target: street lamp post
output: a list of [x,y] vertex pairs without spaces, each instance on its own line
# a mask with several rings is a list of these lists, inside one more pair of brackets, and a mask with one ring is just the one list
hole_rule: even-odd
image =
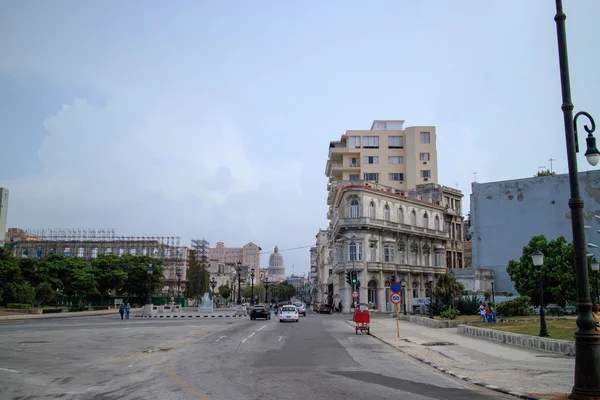
[[213,276],[210,282],[210,285],[212,290],[211,292],[213,300],[215,295],[214,292],[214,288],[216,287],[217,283],[214,277],[215,276]]
[[495,303],[494,282],[493,280],[491,283],[491,288],[492,302],[494,302]]
[[402,278],[401,284],[403,293],[402,297],[403,303],[403,313],[406,317],[407,314],[406,307],[406,288],[407,284],[405,280],[403,279]]
[[151,279],[153,272],[153,267],[151,263],[149,263],[148,266],[147,270],[148,280],[148,294],[146,303],[149,305],[153,304],[152,303],[151,292]]
[[254,298],[253,287],[253,283],[255,275],[255,269],[253,268],[252,267],[250,275],[251,281],[251,296],[250,305],[254,305]]
[[238,276],[238,286],[237,301],[237,305],[241,305],[242,304],[241,295],[241,274],[242,270],[241,266],[241,262],[238,262],[237,265],[237,271],[236,269]]
[[595,257],[594,257],[591,262],[591,269],[595,272],[595,292],[596,290],[595,296],[595,300],[598,301],[599,295],[598,276],[598,272],[600,268],[600,264],[598,262]]
[[233,281],[231,282],[227,282],[227,285],[230,286],[230,292],[229,301],[232,302],[233,302],[235,297],[234,292],[234,285]]
[[429,317],[430,319],[434,319],[433,310],[433,291],[434,275],[432,274],[428,274],[428,278],[430,285],[429,290],[430,288],[430,298]]
[[268,304],[268,289],[271,283],[270,284],[269,280],[267,276],[264,281],[265,291],[265,304]]
[[539,279],[540,301],[540,313],[539,311],[540,319],[540,330],[539,337],[548,337],[547,327],[545,317],[545,312],[543,300],[543,287],[542,268],[544,261],[544,256],[542,252],[537,250],[532,253],[532,261],[534,266],[539,268]]
[[182,271],[180,267],[177,267],[176,270],[176,274],[178,281],[178,289],[177,300],[177,304],[180,305],[180,285],[182,273]]
[[562,7],[562,0],[556,0],[556,14],[554,18],[556,23],[562,100],[563,122],[564,122],[571,197],[568,203],[571,210],[571,217],[577,290],[577,306],[578,310],[577,323],[578,330],[575,334],[575,344],[576,350],[575,361],[574,384],[569,398],[580,400],[595,398],[600,398],[600,366],[598,362],[600,358],[600,336],[595,330],[595,321],[592,314],[592,305],[590,294],[583,212],[583,202],[580,193],[577,160],[576,156],[578,152],[577,131],[577,118],[582,115],[589,119],[591,127],[584,125],[584,129],[589,133],[586,139],[587,149],[585,155],[589,163],[594,167],[600,160],[600,154],[596,147],[596,139],[592,134],[595,129],[595,123],[591,115],[585,112],[580,112],[573,116],[573,107],[571,93],[565,21],[566,17]]

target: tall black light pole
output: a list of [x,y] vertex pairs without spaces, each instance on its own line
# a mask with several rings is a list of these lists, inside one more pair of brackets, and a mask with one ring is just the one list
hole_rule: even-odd
[[148,294],[146,304],[150,305],[152,304],[151,291],[151,279],[153,272],[153,267],[151,263],[149,263],[148,266],[147,270],[148,280]]
[[587,149],[585,155],[589,163],[594,167],[600,160],[600,155],[596,147],[596,139],[592,134],[595,129],[595,123],[591,115],[585,112],[580,112],[573,116],[573,107],[571,94],[565,21],[566,17],[562,7],[562,0],[556,0],[556,14],[554,18],[556,23],[561,86],[563,119],[564,123],[571,197],[568,203],[571,210],[571,217],[578,302],[577,331],[575,335],[575,344],[576,350],[575,361],[574,384],[569,398],[580,400],[595,398],[600,398],[600,336],[595,330],[595,321],[592,314],[592,305],[590,294],[583,212],[583,202],[580,193],[577,160],[576,156],[578,152],[577,123],[577,118],[582,115],[588,119],[591,126],[583,125],[588,134],[586,140]]
[[212,295],[213,300],[215,295],[214,292],[214,288],[216,287],[217,283],[214,277],[214,276],[211,278],[210,285],[212,289],[211,293]]
[[241,305],[242,304],[241,295],[241,274],[242,270],[241,266],[241,262],[239,262],[238,261],[237,266],[238,284],[237,303],[237,305]]
[[177,300],[177,304],[180,305],[180,285],[182,273],[182,271],[180,267],[177,267],[176,270],[176,274],[178,281],[178,289]]
[[434,319],[433,308],[433,293],[434,275],[432,274],[428,274],[428,278],[430,285],[429,284],[430,294],[430,298],[429,317],[430,319]]
[[267,276],[264,281],[265,291],[265,304],[268,304],[268,289],[271,283],[270,284],[269,280]]
[[255,275],[255,269],[253,268],[252,267],[250,275],[251,281],[251,296],[250,305],[254,305],[254,298],[253,287],[253,283]]
[[534,266],[539,268],[539,279],[540,301],[540,330],[539,337],[548,337],[547,327],[545,317],[545,312],[543,298],[543,280],[542,269],[544,261],[544,256],[542,252],[537,250],[532,253],[532,261]]
[[496,303],[495,302],[495,301],[494,281],[491,282],[492,294],[491,292],[492,296],[492,302]]

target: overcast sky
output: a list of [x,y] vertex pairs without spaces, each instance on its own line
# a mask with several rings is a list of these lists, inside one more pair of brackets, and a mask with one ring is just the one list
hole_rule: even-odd
[[[253,240],[266,251],[314,245],[317,229],[327,227],[325,164],[330,140],[337,140],[346,129],[368,129],[374,119],[405,119],[405,125],[437,125],[440,183],[464,190],[466,207],[475,171],[479,182],[529,177],[554,158],[553,169],[561,174],[567,172],[557,55],[554,0],[450,1],[186,1],[160,2],[4,0],[0,4],[0,186],[10,188],[8,227],[33,228],[114,228],[119,235],[178,236],[186,246],[192,238],[205,238],[213,245],[219,240],[234,248]],[[600,119],[600,0],[565,0],[574,104]],[[309,248],[282,252],[288,273],[309,271]],[[579,159],[581,171],[589,168],[581,152]],[[260,261],[268,266],[268,253]]]

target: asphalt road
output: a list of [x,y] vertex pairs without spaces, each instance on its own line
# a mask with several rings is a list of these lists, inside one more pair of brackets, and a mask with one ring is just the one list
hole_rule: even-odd
[[75,399],[98,400],[116,399],[263,400],[329,400],[333,399],[366,400],[392,399],[415,400],[437,399],[452,400],[486,400],[512,398],[443,375],[367,335],[357,335],[341,315],[318,315],[310,312],[297,323],[279,323],[275,317],[269,321],[227,318],[178,320],[156,320],[134,319],[122,322],[119,315],[42,320],[0,322],[0,399]]

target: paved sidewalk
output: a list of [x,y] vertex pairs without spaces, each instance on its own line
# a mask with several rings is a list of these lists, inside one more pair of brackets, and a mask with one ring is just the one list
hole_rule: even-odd
[[[456,328],[437,329],[405,321],[400,321],[400,339],[397,335],[395,318],[381,317],[372,317],[370,329],[371,335],[414,357],[424,360],[435,365],[440,369],[446,369],[458,376],[478,382],[482,382],[515,392],[525,393],[543,398],[550,398],[554,395],[569,393],[573,384],[574,366],[574,357],[569,357],[527,349],[479,339],[459,334]],[[353,326],[354,322],[348,321]]]
[[[67,318],[71,317],[92,316],[106,315],[115,314],[119,313],[118,309],[112,309],[108,310],[87,311],[75,312],[65,312],[61,313],[41,314],[22,314],[6,315],[0,316],[0,321],[7,320],[39,319],[56,318]],[[133,317],[133,313],[141,311],[141,308],[131,308],[131,314]]]

